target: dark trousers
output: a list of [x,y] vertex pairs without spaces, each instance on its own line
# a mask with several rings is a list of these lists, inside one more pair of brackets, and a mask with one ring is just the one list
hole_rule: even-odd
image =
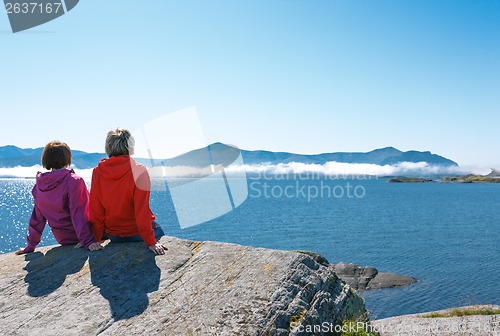
[[[109,235],[109,240],[110,238],[111,243],[120,243],[135,242],[139,242],[143,241],[142,237],[140,235],[124,237]],[[162,228],[155,222],[153,222],[152,226],[155,234],[155,238],[159,238],[163,236],[164,236],[164,232]]]

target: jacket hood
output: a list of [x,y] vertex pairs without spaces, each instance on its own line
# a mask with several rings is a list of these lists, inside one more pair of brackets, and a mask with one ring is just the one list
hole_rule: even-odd
[[62,170],[57,170],[49,172],[44,173],[38,172],[36,179],[36,185],[40,191],[49,191],[54,189],[61,184],[64,179],[74,171],[66,169],[60,169]]
[[123,155],[121,156],[113,156],[107,159],[103,158],[98,165],[100,173],[103,178],[109,179],[116,180],[121,178],[131,171],[132,167],[132,163],[131,159],[129,155]]

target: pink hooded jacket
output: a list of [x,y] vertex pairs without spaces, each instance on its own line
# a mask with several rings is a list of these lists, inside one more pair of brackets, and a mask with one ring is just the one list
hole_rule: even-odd
[[82,178],[76,175],[73,170],[63,169],[45,173],[38,173],[36,177],[36,183],[32,191],[35,205],[29,223],[29,230],[27,238],[28,244],[23,252],[32,252],[39,243],[47,221],[58,243],[62,245],[70,245],[80,243],[86,247],[95,242],[90,228],[88,203],[89,193]]

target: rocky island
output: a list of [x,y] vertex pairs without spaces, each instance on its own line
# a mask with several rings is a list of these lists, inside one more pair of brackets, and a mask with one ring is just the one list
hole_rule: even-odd
[[394,183],[425,183],[432,182],[455,183],[500,183],[500,171],[492,168],[490,173],[486,175],[469,174],[462,176],[457,176],[445,177],[437,181],[432,179],[417,177],[393,177],[387,180],[387,182]]
[[433,180],[424,178],[412,177],[394,177],[387,180],[387,182],[392,183],[417,183],[434,182]]
[[442,179],[442,182],[468,183],[500,183],[500,172],[497,170],[492,168],[490,173],[486,175],[482,175],[470,174],[464,176],[456,177],[447,177]]

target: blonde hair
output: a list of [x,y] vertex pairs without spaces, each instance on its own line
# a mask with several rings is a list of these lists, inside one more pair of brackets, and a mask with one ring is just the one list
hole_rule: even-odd
[[128,155],[133,155],[134,153],[135,140],[132,135],[130,131],[124,128],[117,128],[108,132],[105,145],[105,149],[106,153],[109,157],[113,156]]

